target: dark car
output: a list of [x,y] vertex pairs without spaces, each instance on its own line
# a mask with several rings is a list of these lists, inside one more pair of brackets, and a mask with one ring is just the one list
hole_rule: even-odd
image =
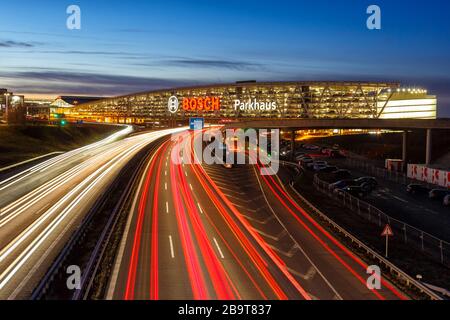
[[434,189],[429,192],[429,197],[430,199],[443,201],[443,200],[446,196],[450,194],[450,190],[446,189]]
[[333,174],[335,179],[338,180],[350,179],[351,177],[351,172],[348,170],[342,169],[340,169],[333,172]]
[[341,158],[345,157],[339,152],[341,151],[335,150],[331,150],[329,153],[329,157],[334,158]]
[[350,179],[345,179],[347,180],[341,180],[337,182],[330,184],[330,188],[336,190],[342,189],[355,184],[354,180]]
[[362,177],[355,179],[355,183],[360,186],[365,185],[369,185],[373,188],[375,188],[379,185],[378,184],[377,180],[373,177]]
[[337,171],[339,169],[335,166],[327,166],[319,170],[319,172],[324,173],[333,173]]
[[448,195],[446,195],[443,200],[443,205],[448,207],[449,205],[450,207],[450,194]]
[[413,195],[417,195],[422,194],[422,195],[429,194],[430,190],[429,188],[424,185],[418,184],[409,184],[406,189],[406,192]]
[[366,196],[370,191],[371,190],[366,190],[365,186],[361,186],[355,185],[357,186],[348,186],[338,191],[341,192],[345,192],[352,195],[353,196],[361,198],[362,197]]

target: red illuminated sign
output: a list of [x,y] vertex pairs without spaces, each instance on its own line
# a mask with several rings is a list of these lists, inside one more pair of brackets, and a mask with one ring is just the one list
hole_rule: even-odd
[[220,98],[218,97],[205,97],[203,98],[184,98],[183,101],[182,106],[184,111],[216,111],[220,110]]

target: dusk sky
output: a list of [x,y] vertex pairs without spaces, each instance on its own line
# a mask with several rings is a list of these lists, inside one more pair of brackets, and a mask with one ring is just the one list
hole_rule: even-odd
[[[63,94],[96,95],[107,96],[192,84],[233,82],[237,80],[279,81],[288,80],[361,80],[400,81],[405,84],[425,87],[438,96],[440,116],[450,116],[450,2],[433,0],[423,1],[367,1],[351,0],[329,1],[170,1],[142,1],[86,0],[82,1],[34,0],[2,1],[0,25],[0,85],[17,93],[53,96]],[[380,5],[382,12],[382,29],[371,31],[366,28],[366,8],[372,4]],[[82,30],[67,30],[66,25],[66,8],[73,3],[81,7]]]

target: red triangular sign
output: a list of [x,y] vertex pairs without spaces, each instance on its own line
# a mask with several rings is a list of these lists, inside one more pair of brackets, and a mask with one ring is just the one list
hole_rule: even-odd
[[394,234],[389,224],[387,224],[384,229],[381,235],[382,236],[393,236]]

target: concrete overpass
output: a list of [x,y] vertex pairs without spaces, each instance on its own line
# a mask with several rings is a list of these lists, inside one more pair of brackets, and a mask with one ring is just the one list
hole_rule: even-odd
[[258,128],[301,129],[386,129],[403,130],[426,129],[450,129],[450,119],[432,119],[428,120],[416,119],[275,119],[262,120],[243,120],[226,124],[225,128]]
[[406,163],[407,157],[407,150],[408,130],[415,130],[419,129],[426,130],[426,164],[430,166],[432,159],[431,160],[432,140],[432,130],[437,130],[450,129],[450,119],[359,119],[269,119],[265,120],[245,120],[226,124],[224,128],[250,128],[287,129],[292,131],[292,136],[291,147],[293,150],[295,141],[295,135],[294,131],[304,129],[382,129],[403,130],[402,158]]

